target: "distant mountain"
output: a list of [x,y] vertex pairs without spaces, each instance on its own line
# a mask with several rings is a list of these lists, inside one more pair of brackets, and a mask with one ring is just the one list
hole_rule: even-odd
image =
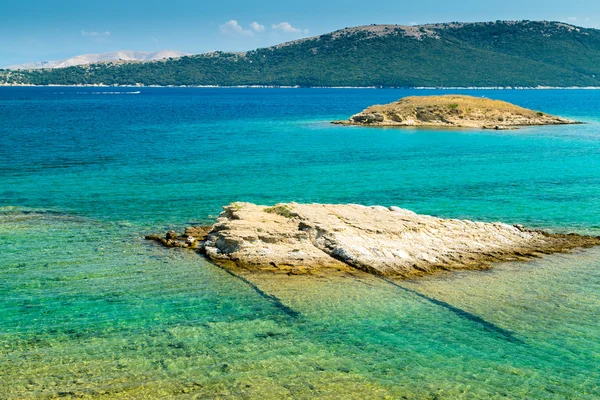
[[87,54],[75,56],[67,59],[53,61],[45,61],[16,65],[4,67],[4,69],[13,70],[23,70],[49,68],[63,68],[101,62],[114,61],[152,61],[170,58],[176,58],[189,55],[186,53],[170,50],[163,50],[156,52],[148,52],[123,50],[119,51],[96,54]]
[[371,86],[394,87],[445,86],[600,86],[600,30],[583,28],[559,22],[537,21],[495,21],[497,22],[431,24],[418,26],[376,25],[347,28],[323,35],[290,42],[267,48],[238,53],[216,52],[164,60],[159,62],[111,62],[48,70],[14,71],[0,72],[0,82],[7,84],[81,84],[206,85],[344,86]]

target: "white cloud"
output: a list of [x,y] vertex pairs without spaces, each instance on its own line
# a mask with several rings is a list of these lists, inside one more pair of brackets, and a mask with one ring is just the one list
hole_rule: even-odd
[[91,31],[86,31],[82,30],[81,32],[81,36],[96,37],[106,36],[110,36],[112,34],[108,31],[101,32]]
[[250,30],[244,30],[240,24],[235,20],[230,20],[224,24],[219,27],[221,31],[222,32],[228,34],[238,34],[248,36],[253,36],[253,32]]
[[569,17],[568,16],[567,21],[572,22],[574,22],[578,19],[575,17]]
[[260,24],[256,22],[252,22],[250,25],[251,29],[255,31],[256,32],[264,32],[265,30],[265,26]]
[[288,22],[282,22],[278,24],[273,24],[272,27],[273,30],[278,30],[287,33],[293,33],[298,34],[302,33],[306,34],[308,33],[308,29],[301,29],[294,27]]

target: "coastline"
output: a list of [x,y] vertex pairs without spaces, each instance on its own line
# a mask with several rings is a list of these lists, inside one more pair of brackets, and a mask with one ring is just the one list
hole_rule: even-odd
[[484,86],[486,87],[470,86],[443,87],[427,86],[408,87],[400,86],[303,86],[297,85],[293,86],[279,85],[236,85],[232,86],[220,85],[144,85],[140,84],[136,85],[115,85],[93,84],[60,85],[56,84],[43,85],[23,84],[12,84],[0,83],[0,87],[85,87],[108,88],[122,87],[123,88],[220,88],[227,89],[231,88],[266,89],[394,89],[417,90],[600,90],[600,86],[590,86],[584,87],[576,86],[566,87],[558,86],[534,86],[530,87],[526,86]]

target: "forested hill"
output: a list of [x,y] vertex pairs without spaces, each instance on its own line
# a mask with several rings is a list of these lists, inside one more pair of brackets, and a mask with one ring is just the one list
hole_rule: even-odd
[[401,87],[430,86],[600,86],[600,30],[581,28],[563,23],[526,21],[514,22],[498,22],[433,24],[419,26],[375,25],[343,29],[329,34],[242,53],[217,52],[153,62],[115,62],[48,70],[12,71],[0,71],[0,84],[92,84],[195,85],[366,86]]

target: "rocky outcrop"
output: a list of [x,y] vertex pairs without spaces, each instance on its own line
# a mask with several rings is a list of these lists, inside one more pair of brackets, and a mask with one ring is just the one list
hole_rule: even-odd
[[396,102],[385,105],[378,105],[372,106],[344,121],[334,121],[333,124],[352,125],[387,126],[463,127],[489,129],[514,129],[519,126],[546,125],[575,124],[579,122],[527,109],[503,101],[460,95],[446,95],[444,96],[416,96],[403,98]]
[[379,275],[408,277],[443,270],[488,268],[492,262],[523,260],[549,253],[562,252],[578,247],[600,245],[600,238],[573,234],[554,234],[501,223],[487,223],[453,219],[444,219],[418,214],[396,207],[287,203],[269,207],[245,203],[234,203],[225,207],[209,234],[198,236],[195,240],[208,257],[225,266],[258,270],[276,271],[297,274],[332,268],[349,271],[357,269]]
[[173,230],[168,231],[164,237],[156,234],[144,236],[146,240],[153,240],[158,242],[167,247],[189,248],[196,249],[203,249],[204,242],[212,228],[212,226],[194,226],[186,228],[184,234],[179,235]]

